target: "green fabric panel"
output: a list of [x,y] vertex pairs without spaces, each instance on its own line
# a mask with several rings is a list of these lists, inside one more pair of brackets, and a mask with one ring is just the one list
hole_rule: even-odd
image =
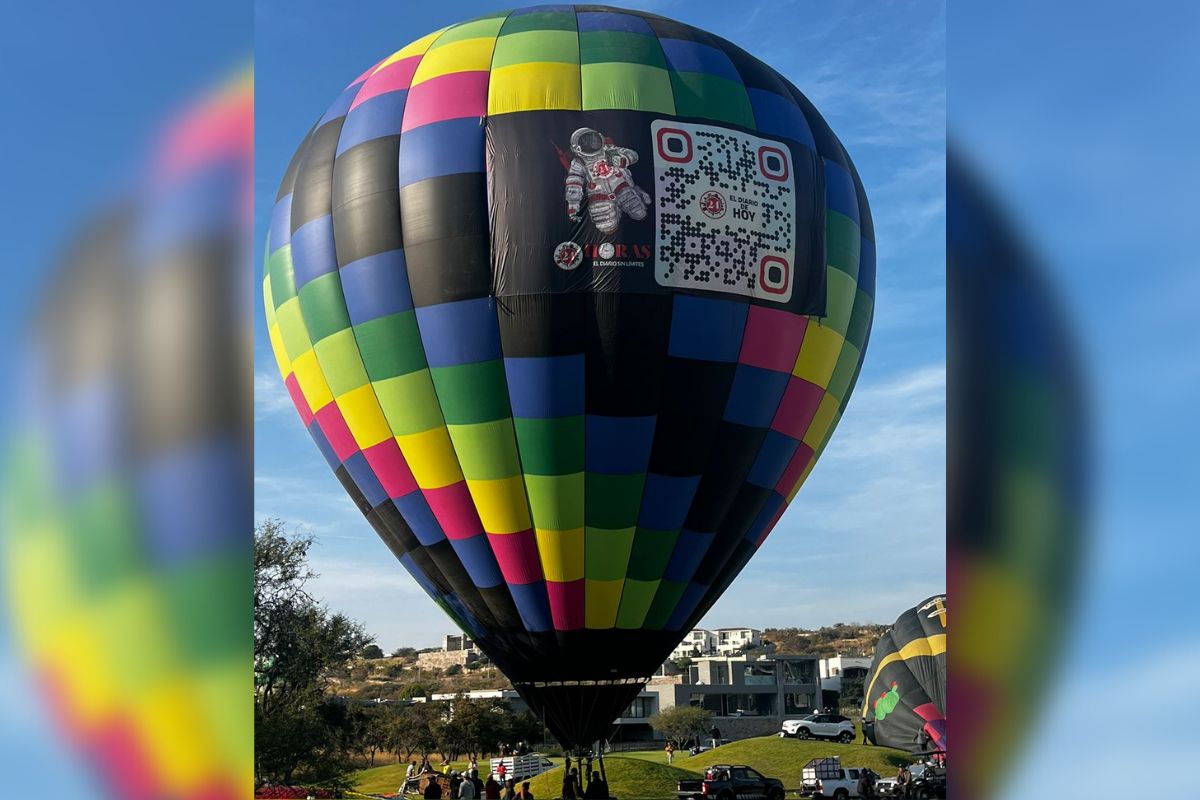
[[669,562],[678,536],[678,531],[664,531],[642,528],[637,528],[627,576],[639,580],[657,580],[662,577]]
[[660,45],[655,37],[627,31],[586,31],[579,34],[579,58],[581,63],[623,62],[653,66],[666,69],[667,65]]
[[845,401],[847,391],[855,373],[860,356],[860,351],[853,345],[847,342],[843,347],[839,355],[838,360],[826,391],[839,401]]
[[826,270],[827,288],[827,316],[823,324],[846,337],[849,327],[850,317],[854,307],[857,284],[854,278],[837,268],[830,268]]
[[856,293],[853,309],[847,332],[847,340],[861,350],[865,344],[872,321],[874,300],[867,293],[859,289]]
[[625,109],[667,114],[676,114],[670,77],[667,70],[640,64],[607,62],[596,64],[581,65],[582,94],[582,110],[615,109]]
[[317,342],[314,346],[319,364],[334,398],[338,397],[369,382],[364,369],[353,330],[348,328],[333,334]]
[[551,12],[539,12],[509,16],[506,20],[501,31],[501,36],[526,31],[549,30],[577,31],[576,17],[574,12]]
[[520,473],[512,423],[511,418],[471,425],[448,425],[449,434],[465,478],[472,480],[491,480],[512,477]]
[[664,628],[687,586],[687,582],[662,580],[659,585],[658,590],[647,614],[643,627],[652,630],[660,630]]
[[443,419],[429,371],[424,369],[412,373],[373,383],[376,396],[394,435],[399,436],[423,432],[443,425]]
[[497,40],[492,61],[492,69],[511,65],[541,62],[550,62],[574,64],[579,63],[579,36],[574,30],[538,30],[504,35]]
[[[172,571],[170,580],[165,582],[166,617],[172,621],[172,632],[180,649],[179,656],[182,662],[199,667],[206,664],[218,664],[228,659],[231,654],[242,653],[248,649],[244,628],[229,623],[246,621],[250,614],[252,569],[248,558],[239,554],[235,557],[205,560],[190,564],[185,569]],[[135,648],[133,652],[140,652],[143,648]]]
[[522,468],[525,473],[539,475],[563,475],[582,472],[584,468],[584,452],[585,432],[584,417],[580,415],[566,418],[518,418],[514,420]]
[[366,370],[372,381],[379,381],[424,369],[427,365],[416,317],[415,311],[409,310],[370,320],[354,327],[355,335]]
[[628,578],[624,581],[621,603],[619,608],[616,626],[623,629],[640,629],[655,597],[659,584],[659,580],[645,581]]
[[834,211],[827,211],[826,226],[827,248],[827,264],[845,272],[857,281],[860,262],[861,238],[860,228],[849,217]]
[[612,475],[588,472],[586,482],[586,521],[588,526],[607,529],[621,529],[636,525],[645,477],[644,473],[629,475]]
[[271,254],[268,263],[268,271],[271,283],[271,291],[276,310],[286,301],[296,296],[293,265],[291,255],[291,246],[289,242]]
[[584,528],[584,472],[571,475],[547,476],[525,474],[525,484],[533,523],[536,528],[563,531]]
[[276,309],[276,318],[285,350],[289,360],[293,361],[312,348],[312,343],[308,337],[307,328],[304,322],[298,297],[294,297]]
[[145,545],[136,534],[141,529],[130,501],[129,487],[119,480],[98,484],[76,498],[75,502],[66,507],[69,529],[72,533],[74,568],[84,593],[92,596],[102,594],[128,581],[144,566],[142,549]]
[[851,379],[848,383],[845,396],[839,401],[838,420],[844,412],[847,403],[853,392],[861,372],[864,361],[866,360],[860,356],[853,372]]
[[506,418],[510,415],[506,378],[502,359],[469,364],[430,368],[446,424],[470,424]]
[[429,48],[432,50],[450,43],[475,38],[495,37],[499,32],[504,22],[503,16],[491,16],[470,21],[459,24],[442,33]]
[[744,85],[723,78],[705,73],[687,72],[670,72],[676,112],[680,116],[718,120],[756,129],[751,104]]
[[335,271],[320,276],[312,280],[300,289],[299,295],[302,313],[311,339],[319,341],[336,332],[351,327],[339,274]]
[[588,526],[585,531],[585,578],[593,580],[622,580],[625,576],[634,537],[634,528],[616,530],[598,529]]

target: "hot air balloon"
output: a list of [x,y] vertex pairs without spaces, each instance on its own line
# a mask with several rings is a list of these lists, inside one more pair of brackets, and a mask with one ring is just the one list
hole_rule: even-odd
[[718,598],[774,527],[830,438],[859,373],[870,327],[875,283],[874,233],[863,188],[845,150],[809,101],[777,72],[720,37],[659,16],[591,5],[537,7],[491,15],[430,33],[381,60],[351,83],[305,135],[278,189],[267,248],[263,295],[274,354],[303,422],[343,486],[406,569],[509,678],[564,746],[579,749],[599,739],[680,639]]
[[946,595],[937,595],[903,613],[877,644],[872,664],[865,681],[863,718],[868,735],[875,744],[910,750],[946,751],[947,745],[946,706],[946,663],[947,617]]

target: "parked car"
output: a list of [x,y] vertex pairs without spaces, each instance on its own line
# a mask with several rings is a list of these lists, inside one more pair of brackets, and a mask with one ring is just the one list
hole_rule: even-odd
[[823,798],[833,798],[833,800],[847,800],[860,797],[857,788],[859,780],[867,769],[859,767],[842,768],[839,757],[825,757],[810,760],[802,769],[802,783],[800,793],[802,797]]
[[854,740],[856,735],[853,721],[843,716],[836,714],[811,714],[800,718],[784,720],[781,727],[780,736],[804,739],[819,738],[835,740],[848,744]]
[[744,765],[717,764],[707,768],[702,779],[683,780],[678,782],[676,794],[680,800],[737,800],[743,798],[766,798],[766,800],[784,800],[784,784],[778,779],[766,777],[752,768]]

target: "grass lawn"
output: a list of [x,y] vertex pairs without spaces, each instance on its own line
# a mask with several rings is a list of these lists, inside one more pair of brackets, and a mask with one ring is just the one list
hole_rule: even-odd
[[[734,742],[692,757],[677,750],[672,767],[666,764],[666,753],[662,750],[624,752],[606,757],[605,762],[611,793],[622,800],[673,799],[677,781],[699,776],[707,766],[719,763],[746,764],[767,776],[781,779],[786,788],[799,788],[801,781],[801,769],[810,759],[838,755],[845,767],[869,767],[884,776],[892,776],[898,765],[912,760],[904,752],[887,748],[813,740],[782,739],[777,736],[768,736]],[[371,794],[391,794],[402,784],[406,764],[393,763],[356,773],[355,784],[358,791]],[[536,797],[545,800],[560,797],[562,777],[562,759],[552,759],[556,768],[531,780],[531,789]],[[451,762],[451,768],[463,770],[466,762]]]
[[[646,759],[628,757],[628,753],[605,757],[605,769],[611,794],[623,800],[634,800],[638,798],[673,798],[678,780],[698,777],[697,773],[685,769],[654,763]],[[561,793],[563,769],[559,767],[530,780],[531,790],[536,798],[547,800],[559,797]]]

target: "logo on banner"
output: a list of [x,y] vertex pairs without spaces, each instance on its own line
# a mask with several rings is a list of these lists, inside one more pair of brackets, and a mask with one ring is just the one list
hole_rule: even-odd
[[583,251],[579,245],[571,241],[559,243],[554,251],[553,256],[555,265],[564,271],[573,271],[582,263]]
[[727,205],[724,197],[720,192],[714,191],[708,191],[702,195],[699,202],[701,211],[707,216],[713,219],[718,219],[724,216],[726,211]]
[[646,219],[651,201],[650,195],[635,183],[631,168],[639,159],[638,153],[633,149],[616,145],[611,138],[592,128],[580,127],[571,134],[569,156],[556,146],[560,162],[567,173],[564,182],[564,196],[567,214],[572,221],[581,222],[586,216],[603,235],[615,234],[625,214],[635,221]]

